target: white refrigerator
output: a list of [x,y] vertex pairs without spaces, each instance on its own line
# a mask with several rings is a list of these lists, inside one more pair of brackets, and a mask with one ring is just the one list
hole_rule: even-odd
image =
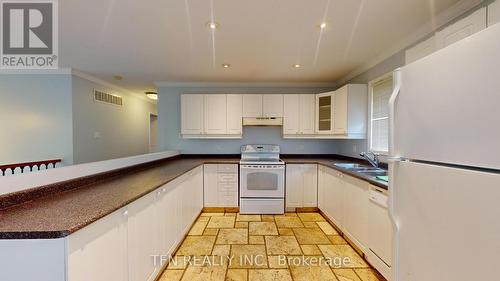
[[398,70],[394,74],[394,91],[390,99],[390,117],[389,121],[390,147],[389,170],[390,179],[389,188],[390,194],[389,209],[395,227],[394,238],[393,280],[402,281],[487,281],[500,280],[500,23]]

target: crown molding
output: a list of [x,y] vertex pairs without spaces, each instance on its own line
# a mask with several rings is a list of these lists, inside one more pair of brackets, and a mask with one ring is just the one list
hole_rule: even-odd
[[159,88],[163,87],[178,88],[334,88],[338,85],[334,82],[186,82],[164,81],[153,82]]
[[401,40],[385,52],[371,60],[360,66],[337,81],[337,85],[341,85],[346,83],[350,80],[374,67],[394,55],[401,51],[403,51],[416,44],[422,40],[425,39],[435,32],[442,28],[447,24],[469,11],[484,1],[482,0],[460,0],[448,9],[439,14],[434,21],[430,21],[408,36]]

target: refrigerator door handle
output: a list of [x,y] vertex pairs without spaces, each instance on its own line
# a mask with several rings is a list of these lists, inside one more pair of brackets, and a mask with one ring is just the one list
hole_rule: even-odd
[[393,73],[393,91],[389,100],[389,154],[390,158],[398,157],[395,153],[395,147],[394,149],[395,139],[395,109],[397,97],[398,97],[400,92],[402,83],[402,79],[401,68],[397,68]]

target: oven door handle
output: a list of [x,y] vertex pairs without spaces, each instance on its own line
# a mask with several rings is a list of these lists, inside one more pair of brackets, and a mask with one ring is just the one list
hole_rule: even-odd
[[261,165],[241,165],[240,168],[247,170],[283,170],[285,169],[284,165],[269,166]]

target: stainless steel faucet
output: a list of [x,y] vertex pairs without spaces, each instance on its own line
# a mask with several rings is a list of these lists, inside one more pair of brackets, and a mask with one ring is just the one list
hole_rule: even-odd
[[379,163],[380,163],[378,155],[370,151],[368,152],[364,152],[360,153],[360,156],[367,160],[370,164],[376,168],[379,168]]

